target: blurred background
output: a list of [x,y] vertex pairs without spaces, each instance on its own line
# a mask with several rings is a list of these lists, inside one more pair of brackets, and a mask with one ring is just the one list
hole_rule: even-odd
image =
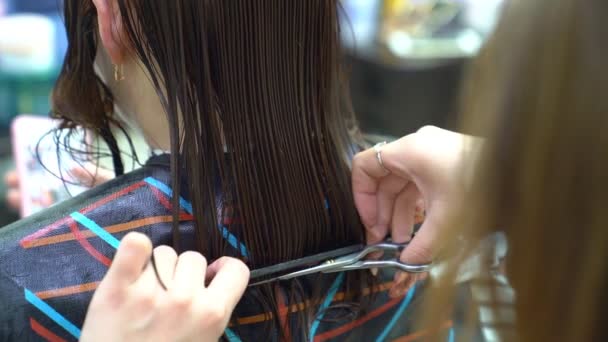
[[[26,113],[47,116],[49,111],[49,95],[59,70],[67,44],[63,23],[60,17],[61,0],[0,0],[0,176],[4,176],[7,171],[14,169],[14,165],[10,129],[11,122],[16,115]],[[3,226],[18,218],[18,213],[7,207],[4,200],[6,196],[6,184],[2,181],[0,185],[0,226]],[[41,138],[32,136],[32,140]]]
[[[464,66],[477,53],[492,30],[503,0],[343,0],[342,36],[351,72],[352,99],[364,133],[382,136],[402,136],[429,124],[451,128],[455,120],[460,83]],[[15,168],[10,128],[12,120],[19,114],[49,115],[49,95],[60,68],[67,44],[60,14],[61,0],[0,0],[0,176]],[[0,227],[18,219],[18,213],[5,204],[6,184],[0,181]],[[32,142],[38,141],[41,137],[32,135]]]

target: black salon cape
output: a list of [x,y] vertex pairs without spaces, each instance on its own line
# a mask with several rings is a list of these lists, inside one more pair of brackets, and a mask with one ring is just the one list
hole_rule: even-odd
[[[105,274],[115,253],[118,242],[127,232],[138,231],[150,236],[155,245],[171,244],[171,221],[172,217],[170,175],[167,163],[150,163],[141,169],[96,188],[36,215],[0,230],[0,341],[77,341],[94,290]],[[403,298],[389,299],[385,289],[377,294],[376,303],[360,318],[344,322],[328,322],[321,320],[309,327],[315,341],[340,340],[370,341],[375,340],[390,340],[420,332],[412,331],[412,320],[424,296],[423,285]],[[264,339],[262,324],[264,313],[246,294],[236,312],[242,323],[227,330],[226,339],[232,341],[247,341]],[[190,205],[186,198],[181,198],[182,247],[194,240]],[[445,334],[447,341],[454,333],[454,320],[446,320]],[[225,230],[225,236],[234,246],[236,255],[243,246]],[[324,301],[339,298],[340,284],[336,284],[335,293]],[[295,324],[295,315],[290,315],[286,320]]]

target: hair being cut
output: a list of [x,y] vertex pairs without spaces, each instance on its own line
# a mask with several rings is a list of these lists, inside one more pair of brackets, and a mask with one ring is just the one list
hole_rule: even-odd
[[[171,165],[174,208],[179,208],[179,193],[182,176],[188,178],[187,189],[180,189],[192,200],[196,231],[196,248],[211,260],[222,256],[243,254],[251,268],[258,268],[339,247],[364,242],[364,233],[352,200],[349,160],[357,148],[352,132],[356,130],[341,62],[338,19],[338,2],[334,0],[285,1],[281,0],[247,0],[237,1],[215,0],[117,0],[124,28],[124,43],[148,73],[159,95],[171,127]],[[70,48],[53,97],[55,115],[64,119],[66,126],[83,126],[100,132],[110,123],[119,124],[113,115],[113,95],[94,74],[93,67],[98,42],[95,10],[89,1],[65,0],[65,12]],[[347,291],[361,292],[363,273],[353,272],[347,275]],[[276,312],[273,289],[269,286],[260,288],[261,299]],[[234,251],[223,236],[229,231],[247,250]],[[293,296],[303,298],[296,280],[285,285]],[[174,243],[179,250],[178,211],[174,223]],[[312,291],[319,295],[327,290],[328,281],[323,281]]]

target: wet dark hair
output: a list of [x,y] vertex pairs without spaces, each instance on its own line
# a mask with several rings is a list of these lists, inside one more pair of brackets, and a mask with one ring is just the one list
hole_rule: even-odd
[[[223,0],[118,0],[124,29],[124,43],[149,74],[164,107],[171,129],[171,165],[174,208],[178,208],[181,173],[187,174],[189,195],[196,220],[196,248],[211,261],[221,256],[234,254],[218,226],[223,226],[248,248],[246,260],[251,268],[257,268],[340,247],[364,242],[364,230],[354,206],[351,189],[349,159],[356,152],[357,141],[353,137],[357,131],[348,96],[348,89],[341,62],[337,0],[308,0],[304,1],[260,0],[227,1]],[[116,145],[109,128],[122,125],[113,114],[113,95],[93,71],[98,42],[96,10],[90,1],[66,0],[64,5],[69,44],[66,60],[53,95],[54,115],[62,119],[65,127],[85,127],[102,135],[111,147]],[[362,288],[368,286],[366,273],[352,272],[346,275],[346,292],[363,293]],[[276,313],[275,292],[271,286],[259,288],[259,298]],[[283,284],[294,299],[306,299],[297,280]],[[179,249],[178,213],[176,210],[173,235],[175,247]],[[320,280],[313,291],[319,296],[327,290],[329,282]],[[354,296],[352,308],[358,307],[362,299]],[[114,158],[118,174],[122,166],[120,158]],[[278,314],[273,317],[274,328],[279,327]],[[307,318],[310,313],[302,313],[303,323]]]

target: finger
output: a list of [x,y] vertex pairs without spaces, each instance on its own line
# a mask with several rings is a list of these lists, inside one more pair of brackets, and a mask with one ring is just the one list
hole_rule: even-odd
[[417,201],[416,202],[416,207],[417,211],[425,211],[426,206],[425,201],[423,197],[419,197]]
[[207,261],[200,253],[192,252],[184,252],[179,258],[176,265],[173,283],[170,289],[184,298],[189,298],[194,296],[197,291],[204,287],[204,283],[207,266]]
[[[436,205],[429,212],[430,216],[426,219],[418,232],[413,238],[401,254],[400,259],[402,262],[410,264],[423,264],[432,262],[435,255],[439,248],[439,243],[441,238],[440,233],[444,221],[442,205]],[[391,290],[394,296],[399,297],[399,294],[408,290],[416,280],[418,275],[398,271],[394,277],[394,284]]]
[[152,244],[148,237],[139,233],[131,233],[123,238],[110,268],[104,280],[107,286],[126,287],[132,284],[139,278],[147,263],[149,262],[152,251]]
[[425,202],[423,197],[419,197],[419,198],[417,202],[415,216],[415,224],[420,224],[424,222],[425,216],[425,209],[426,207]]
[[444,203],[434,203],[431,208],[428,208],[426,220],[422,225],[420,229],[402,253],[400,258],[402,262],[413,264],[422,264],[432,262],[442,245],[442,235],[445,237],[446,232],[444,228],[446,224],[448,209]]
[[161,285],[158,281],[156,274],[152,265],[148,263],[142,271],[139,277],[133,284],[131,287],[132,290],[136,292],[138,296],[142,297],[146,297],[146,294],[149,295],[155,294],[157,290],[162,289]]
[[[356,155],[353,160],[353,172],[356,179],[367,180],[365,179],[378,180],[387,176],[392,170],[385,168],[386,164],[383,158],[383,166],[379,161],[377,157],[377,153],[374,148],[370,148]],[[357,187],[366,192],[374,190],[376,186],[375,183],[363,182]],[[392,143],[386,145],[381,148],[382,157],[384,157],[384,150],[393,144]]]
[[372,241],[368,241],[368,243],[377,243],[386,239],[390,227],[397,196],[404,190],[408,183],[408,181],[393,175],[389,175],[383,179],[378,188],[377,199],[377,206],[378,218],[376,223],[372,228],[375,232],[375,238],[378,240]]
[[6,199],[7,205],[14,210],[18,210],[17,211],[21,209],[22,203],[21,191],[16,189],[11,189],[7,191]]
[[394,298],[402,297],[415,285],[418,280],[419,282],[419,276],[414,274],[407,274],[402,281],[393,285],[389,291],[389,297]]
[[[353,161],[352,182],[355,205],[361,218],[362,222],[367,229],[371,231],[367,238],[377,241],[386,235],[373,231],[380,218],[380,214],[378,210],[379,206],[385,207],[383,203],[385,199],[378,200],[379,189],[384,179],[390,176],[402,179],[405,185],[407,181],[411,180],[406,171],[395,168],[390,165],[396,165],[394,159],[399,156],[398,151],[402,149],[402,142],[398,141],[389,144],[382,147],[383,167],[378,160],[377,153],[374,149],[369,149],[355,156]],[[386,215],[390,216],[385,212],[381,215]],[[392,205],[388,210],[392,211]],[[388,220],[384,217],[384,221]]]
[[356,155],[353,160],[352,181],[353,192],[355,204],[359,213],[361,220],[365,227],[370,228],[376,224],[377,218],[377,194],[380,181],[387,176],[387,172],[381,166],[376,158],[376,153],[373,149],[369,149]]
[[389,297],[394,299],[403,296],[406,287],[406,283],[404,282],[397,283],[395,282],[391,288],[390,288],[388,293]]
[[4,179],[5,183],[8,188],[16,188],[20,186],[19,176],[18,172],[16,170],[12,170],[7,172]]
[[173,280],[178,259],[178,255],[173,248],[166,246],[158,246],[154,251],[154,260],[158,274],[161,280],[166,287],[171,287]]
[[148,327],[158,314],[157,307],[161,298],[160,294],[163,289],[156,276],[156,274],[150,262],[143,271],[140,277],[129,287],[125,302],[126,302],[128,306],[126,310],[134,313],[130,323],[140,327]]
[[218,260],[210,266],[208,271],[209,276],[212,280],[207,289],[210,298],[217,298],[220,303],[225,303],[231,311],[235,308],[245,291],[249,282],[250,272],[248,268],[242,261],[232,258],[225,257]]
[[409,242],[412,236],[415,222],[416,215],[417,201],[420,196],[420,194],[414,183],[409,183],[401,193],[396,198],[394,203],[393,216],[391,220],[391,236],[394,243],[402,243]]

